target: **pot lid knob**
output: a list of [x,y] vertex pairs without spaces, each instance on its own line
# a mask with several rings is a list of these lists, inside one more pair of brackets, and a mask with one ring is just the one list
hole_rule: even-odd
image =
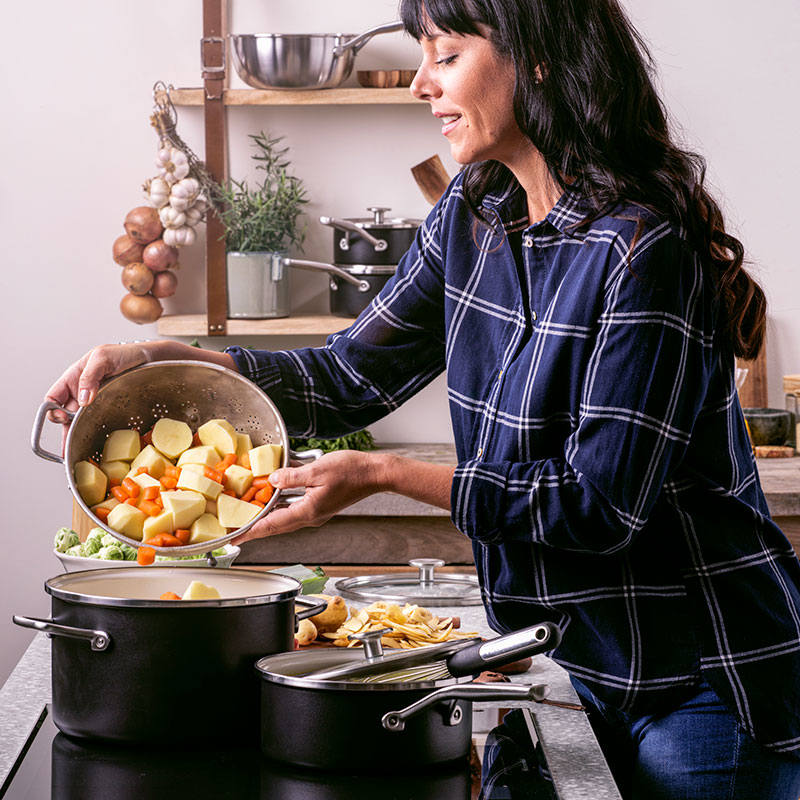
[[388,207],[368,207],[367,210],[373,213],[374,218],[373,222],[376,224],[383,224],[384,222],[385,213],[392,209]]
[[371,661],[384,658],[384,653],[381,638],[384,635],[393,632],[388,628],[382,628],[374,630],[350,634],[347,639],[359,641],[363,643],[365,657],[367,661]]
[[445,562],[440,559],[421,558],[409,561],[409,565],[419,568],[419,580],[421,587],[430,586],[434,581],[434,572],[436,567],[444,566]]

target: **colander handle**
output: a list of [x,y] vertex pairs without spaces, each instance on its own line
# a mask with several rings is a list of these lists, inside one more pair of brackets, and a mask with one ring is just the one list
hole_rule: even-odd
[[46,450],[41,445],[41,435],[47,413],[52,410],[58,410],[64,413],[68,417],[70,422],[74,419],[76,413],[68,410],[59,404],[50,400],[46,400],[41,404],[36,415],[33,426],[31,436],[31,445],[35,454],[43,459],[64,464],[64,458],[61,456]]
[[289,455],[289,461],[290,463],[294,461],[299,462],[302,464],[312,462],[317,460],[323,455],[323,451],[319,449],[311,449],[307,450],[299,451],[290,450]]

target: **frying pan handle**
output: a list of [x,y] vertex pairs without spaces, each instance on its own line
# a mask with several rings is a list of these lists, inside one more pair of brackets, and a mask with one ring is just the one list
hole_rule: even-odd
[[[472,701],[488,701],[509,700],[542,702],[549,692],[549,686],[543,684],[535,685],[505,684],[501,685],[483,684],[463,684],[443,687],[430,693],[414,703],[401,710],[388,712],[380,719],[385,729],[392,732],[398,732],[404,729],[406,721],[427,708],[444,700],[461,699]],[[457,724],[461,719],[454,719],[452,723]]]
[[[362,238],[374,247],[376,252],[382,252],[386,250],[388,246],[387,241],[375,237],[362,228],[349,221],[325,216],[319,218],[320,223],[327,226],[337,228],[351,232]],[[342,246],[341,249],[349,249]]]
[[46,450],[41,445],[41,436],[44,423],[47,413],[52,410],[58,410],[64,413],[68,417],[70,422],[74,419],[76,413],[68,410],[59,404],[50,400],[46,400],[40,406],[35,418],[31,435],[31,445],[35,454],[43,459],[63,464],[65,459],[61,456]]
[[54,635],[85,640],[89,641],[92,651],[102,651],[107,649],[111,643],[111,636],[104,631],[84,629],[54,623],[50,620],[13,615],[12,621],[17,625],[46,633],[50,636]]
[[447,659],[448,670],[452,676],[474,675],[492,667],[505,665],[516,660],[554,649],[560,641],[561,633],[559,627],[549,621],[526,628],[459,650]]
[[293,266],[313,270],[319,270],[331,273],[336,275],[341,279],[355,286],[359,291],[364,292],[370,291],[371,287],[368,281],[360,279],[340,268],[332,264],[289,258],[283,258],[282,263],[286,266]]
[[295,616],[298,621],[321,613],[327,609],[327,601],[319,598],[303,595],[299,595],[295,597],[295,604],[303,605],[308,607],[296,612]]
[[333,51],[334,56],[338,58],[345,54],[348,50],[352,50],[353,56],[372,38],[378,34],[399,31],[403,29],[403,24],[400,20],[388,23],[385,23],[369,29],[335,48]]

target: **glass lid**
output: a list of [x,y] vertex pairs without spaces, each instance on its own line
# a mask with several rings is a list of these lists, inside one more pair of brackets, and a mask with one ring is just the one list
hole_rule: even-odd
[[352,577],[339,580],[335,585],[339,594],[350,599],[369,603],[380,600],[402,603],[416,603],[427,607],[436,606],[457,606],[480,605],[482,601],[477,576],[447,573],[435,573],[435,568],[443,566],[445,562],[439,559],[421,558],[410,560],[410,566],[419,568],[417,573],[402,573]]

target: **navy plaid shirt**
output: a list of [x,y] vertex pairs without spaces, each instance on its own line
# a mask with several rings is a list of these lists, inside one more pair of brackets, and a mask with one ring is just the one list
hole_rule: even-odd
[[[551,655],[603,701],[630,713],[650,713],[677,699],[706,679],[754,738],[782,752],[800,749],[800,566],[786,538],[769,517],[734,385],[734,358],[715,338],[718,310],[706,271],[677,228],[637,207],[625,207],[579,231],[572,226],[588,213],[579,196],[567,191],[545,219],[529,226],[523,193],[516,184],[483,200],[484,210],[498,222],[499,234],[475,224],[465,204],[460,175],[427,218],[392,280],[349,329],[331,337],[325,347],[273,353],[229,348],[241,372],[270,393],[293,435],[331,436],[361,428],[392,411],[445,369],[458,461],[451,492],[453,524],[471,538],[489,621],[500,633],[548,619],[561,625],[564,640]],[[632,252],[630,246],[639,216],[645,224]]]

